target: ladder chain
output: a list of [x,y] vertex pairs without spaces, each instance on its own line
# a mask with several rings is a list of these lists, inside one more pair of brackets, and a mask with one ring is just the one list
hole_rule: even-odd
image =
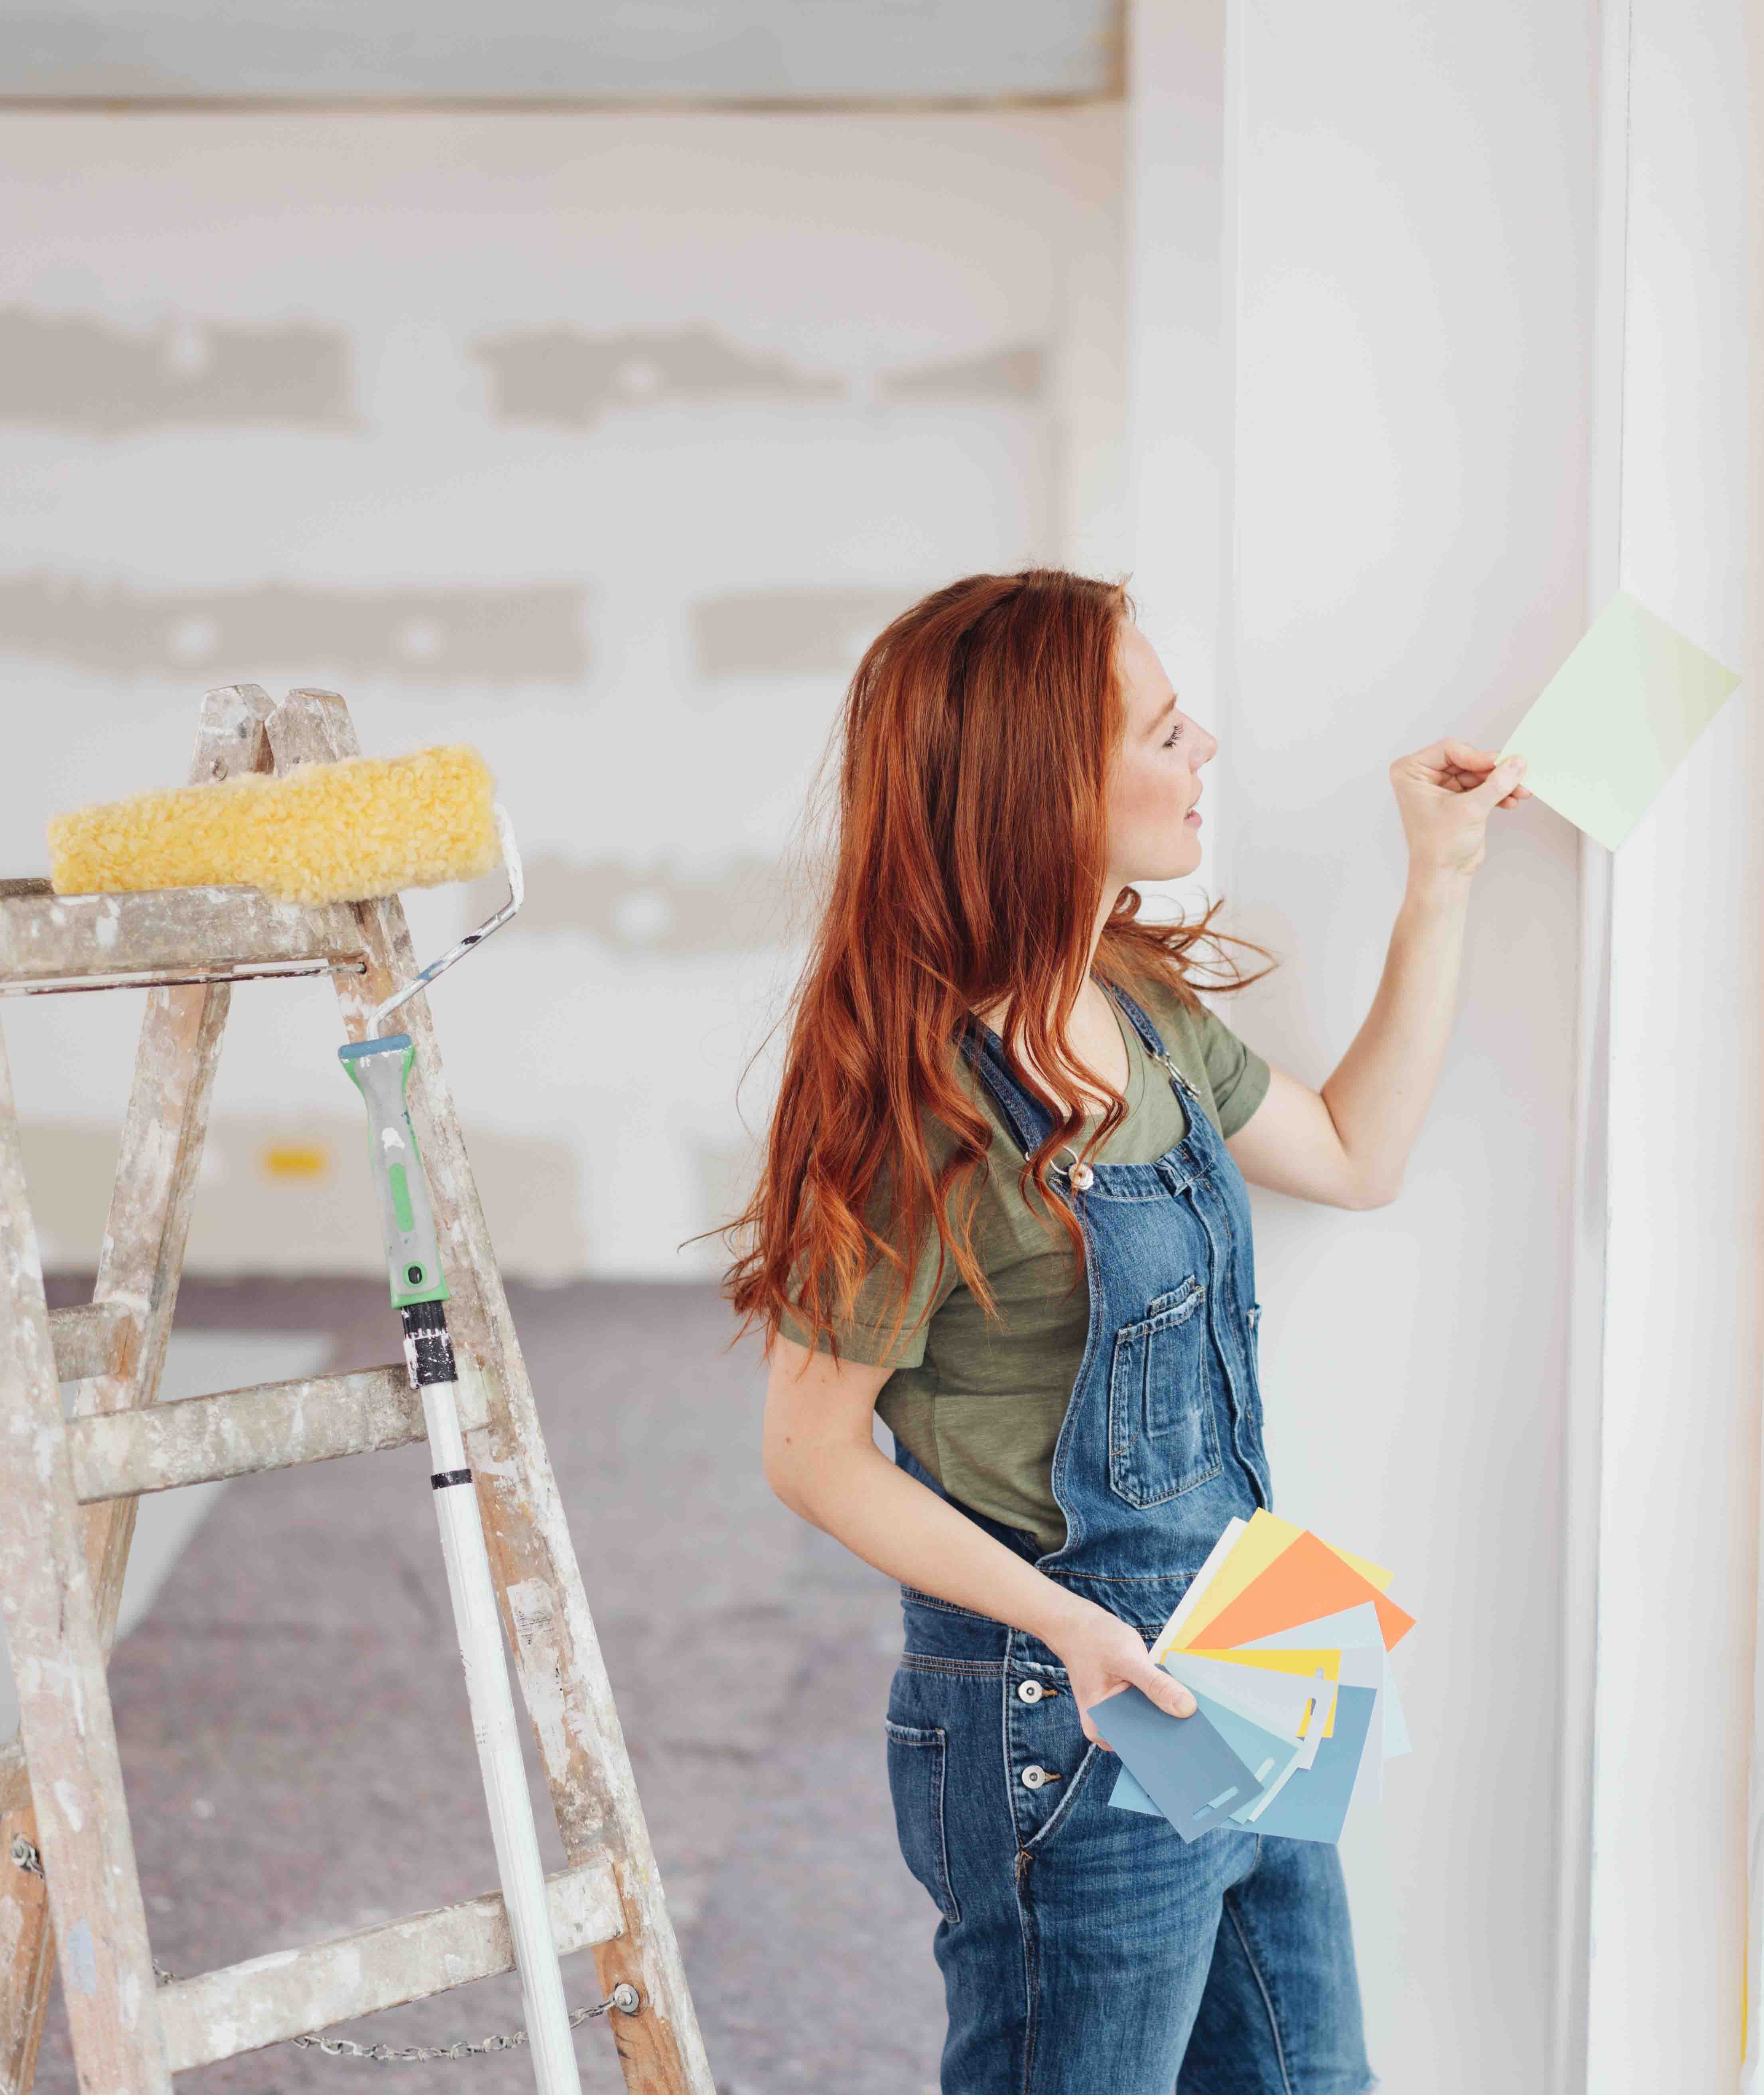
[[[507,2034],[494,2034],[477,2042],[461,2041],[446,2046],[407,2046],[396,2049],[383,2043],[368,2046],[346,2037],[329,2038],[308,2032],[285,2041],[300,2047],[316,2049],[329,2057],[351,2056],[382,2064],[428,2062],[496,2053],[523,2046],[529,2041],[525,2027],[519,2027]],[[635,2014],[642,2003],[638,1988],[623,1981],[599,2004],[571,2010],[568,2023],[573,2029],[615,2009],[626,2014]],[[10,1859],[19,1869],[47,1881],[37,1848],[24,1834],[17,1834],[11,1844]],[[153,1969],[160,1986],[175,1982],[176,1975],[154,1962]]]
[[[469,2055],[494,2053],[523,2046],[529,2041],[525,2028],[517,2028],[507,2035],[494,2034],[479,2042],[460,2041],[445,2047],[408,2046],[397,2049],[381,2044],[368,2047],[346,2038],[328,2039],[317,2035],[301,2035],[289,2041],[298,2045],[317,2049],[331,2057],[347,2055],[383,2064],[453,2060]],[[596,2006],[579,2008],[569,2013],[568,2024],[573,2029],[616,2008],[625,2014],[635,2013],[640,2003],[637,1988],[625,1981],[615,1988],[612,1994]]]

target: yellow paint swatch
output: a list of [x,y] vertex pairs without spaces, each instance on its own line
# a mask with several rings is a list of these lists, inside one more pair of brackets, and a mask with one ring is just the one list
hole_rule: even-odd
[[[1321,1675],[1333,1685],[1339,1682],[1342,1655],[1340,1649],[1301,1650],[1276,1649],[1251,1651],[1236,1649],[1195,1648],[1191,1656],[1307,1677]],[[1323,1736],[1332,1736],[1335,1710],[1335,1696],[1331,1694]]]

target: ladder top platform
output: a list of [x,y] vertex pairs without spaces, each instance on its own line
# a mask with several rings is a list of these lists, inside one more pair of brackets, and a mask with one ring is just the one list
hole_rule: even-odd
[[125,892],[57,895],[45,879],[0,881],[0,981],[25,984],[72,976],[92,977],[185,971],[209,973],[233,966],[359,960],[364,957],[364,934],[354,909],[344,904],[308,904],[278,901],[249,886],[192,886]]

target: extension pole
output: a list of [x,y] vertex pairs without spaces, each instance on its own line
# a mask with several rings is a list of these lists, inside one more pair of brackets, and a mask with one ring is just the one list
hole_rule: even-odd
[[401,1311],[407,1370],[421,1396],[428,1431],[433,1496],[499,1873],[521,1985],[529,2045],[539,2095],[580,2095],[579,2075],[555,1942],[486,1548],[456,1408],[456,1365],[442,1305],[449,1293],[441,1267],[432,1206],[405,1100],[415,1049],[403,1034],[345,1045],[338,1056],[367,1102],[375,1184],[394,1304]]

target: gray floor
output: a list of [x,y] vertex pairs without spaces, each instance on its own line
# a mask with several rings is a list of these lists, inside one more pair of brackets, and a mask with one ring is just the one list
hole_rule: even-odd
[[[917,2095],[935,2088],[942,1990],[929,1948],[936,1914],[899,1858],[886,1793],[881,1719],[899,1635],[895,1588],[778,1506],[760,1475],[757,1442],[763,1375],[756,1344],[725,1351],[734,1322],[712,1286],[595,1283],[510,1291],[718,2084],[726,2095],[837,2088],[844,2095]],[[157,1961],[185,1974],[490,1888],[495,1879],[420,1448],[241,1481],[224,1491],[113,1659],[111,1683]],[[207,1283],[185,1281],[178,1323],[212,1332],[328,1329],[337,1371],[396,1357],[398,1325],[379,1282]],[[390,2068],[282,2045],[181,2077],[202,2095],[438,2084],[498,2095],[531,2086],[520,2054]],[[515,1982],[503,1978],[376,2018],[351,2033],[401,2045],[477,2037],[519,2022]],[[577,2033],[586,2090],[623,2087],[602,2024]],[[75,2087],[58,2001],[38,2072],[46,2095]],[[595,1997],[590,1958],[565,1966],[572,2002]],[[550,1866],[561,1860],[547,1811],[540,1811]],[[51,1301],[81,1300],[77,1282],[60,1282]]]

